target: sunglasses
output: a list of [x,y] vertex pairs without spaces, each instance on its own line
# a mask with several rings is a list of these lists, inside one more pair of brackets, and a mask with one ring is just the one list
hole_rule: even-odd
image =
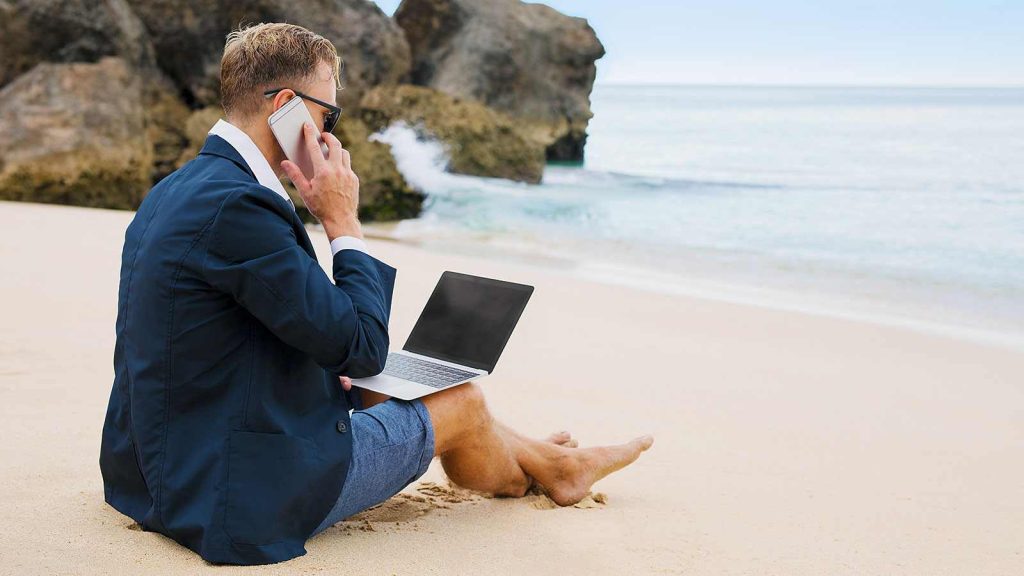
[[[324,132],[331,133],[339,120],[342,108],[317,99],[298,91],[293,91],[296,95],[304,99],[312,102],[328,110],[328,113],[325,119],[324,126]],[[264,97],[271,97],[288,88],[276,88],[264,92]]]

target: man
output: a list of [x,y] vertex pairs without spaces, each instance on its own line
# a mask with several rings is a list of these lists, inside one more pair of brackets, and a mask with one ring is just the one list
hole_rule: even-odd
[[[107,502],[151,531],[163,533],[213,562],[243,564],[279,562],[305,553],[304,540],[336,522],[383,501],[422,475],[436,455],[453,483],[497,495],[522,496],[535,481],[561,506],[578,502],[595,481],[635,460],[654,441],[648,435],[614,447],[577,448],[566,432],[542,441],[529,439],[494,421],[477,384],[469,383],[409,402],[351,388],[351,379],[381,373],[389,349],[388,322],[396,270],[368,254],[357,217],[359,180],[351,169],[349,154],[332,134],[339,59],[331,42],[296,25],[260,24],[229,35],[222,61],[221,90],[226,120],[217,122],[197,157],[151,189],[126,232],[119,289],[113,385],[103,433],[100,460]],[[300,92],[330,150],[326,160],[317,148],[313,126],[303,134],[315,164],[311,180],[284,157],[268,126],[267,117]],[[309,238],[278,178],[286,173],[326,231],[333,254],[333,283],[318,264]]]

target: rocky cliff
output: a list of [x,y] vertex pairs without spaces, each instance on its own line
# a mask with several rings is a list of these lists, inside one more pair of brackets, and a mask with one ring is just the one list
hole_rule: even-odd
[[343,58],[342,85],[337,98],[345,110],[336,133],[350,151],[361,182],[361,217],[370,220],[417,216],[425,196],[410,187],[398,171],[390,147],[369,137],[395,121],[412,125],[422,137],[439,139],[450,152],[449,171],[539,183],[546,159],[581,159],[596,61],[604,50],[585,21],[561,15],[548,7],[511,0],[405,0],[392,20],[367,0],[0,0],[0,199],[49,202],[132,209],[154,183],[193,157],[219,114],[219,63],[227,33],[242,24],[280,20],[305,26],[332,40]]
[[0,91],[0,194],[0,198],[128,209],[136,207],[149,186],[153,149],[145,134],[141,82],[124,59],[108,56],[96,63],[41,63]]
[[582,161],[587,128],[591,115],[589,97],[596,75],[595,61],[604,55],[604,48],[585,19],[566,16],[543,4],[530,4],[514,0],[404,0],[395,14],[395,19],[405,32],[413,55],[411,81],[452,95],[474,99],[518,119],[521,127],[546,144],[547,159]]

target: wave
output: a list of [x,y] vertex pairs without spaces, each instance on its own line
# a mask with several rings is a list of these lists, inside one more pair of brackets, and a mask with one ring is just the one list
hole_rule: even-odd
[[606,171],[585,167],[547,166],[540,186],[500,179],[453,174],[446,171],[449,160],[444,144],[436,140],[422,137],[406,123],[398,122],[371,136],[370,140],[389,144],[399,170],[410,185],[429,194],[440,194],[449,196],[454,192],[480,191],[495,194],[521,195],[525,193],[542,194],[544,190],[557,189],[564,197],[572,191],[584,191],[588,194],[598,194],[602,191],[610,191],[617,195],[633,190],[646,191],[712,192],[716,189],[782,189],[783,185],[732,181],[719,181],[684,179],[659,175]]
[[618,171],[605,171],[588,167],[576,168],[549,165],[545,171],[543,183],[558,185],[584,185],[589,186],[607,183],[628,187],[651,189],[662,189],[679,190],[724,188],[737,189],[779,189],[787,186],[779,184],[773,184],[716,180],[698,180],[643,173],[629,173]]

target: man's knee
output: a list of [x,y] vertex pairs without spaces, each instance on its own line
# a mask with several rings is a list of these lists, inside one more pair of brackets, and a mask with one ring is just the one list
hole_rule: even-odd
[[482,388],[474,382],[470,381],[450,389],[457,396],[453,401],[458,405],[460,413],[465,416],[468,427],[478,428],[489,424],[491,419]]
[[468,382],[425,397],[424,401],[431,414],[435,419],[435,428],[440,426],[450,427],[448,431],[454,436],[460,436],[464,433],[474,431],[490,424],[491,419],[481,387],[474,382]]

